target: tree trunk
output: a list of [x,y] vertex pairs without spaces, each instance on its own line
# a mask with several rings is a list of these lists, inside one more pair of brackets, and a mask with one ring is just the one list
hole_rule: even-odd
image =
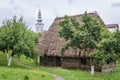
[[90,56],[91,68],[91,76],[95,75],[94,74],[94,65],[93,65],[91,57]]
[[91,76],[95,75],[94,74],[94,65],[91,65]]
[[8,66],[11,66],[12,58],[12,57],[11,55],[8,61]]
[[81,69],[81,60],[80,53],[81,55],[81,50],[80,48],[79,57],[79,69]]
[[9,54],[7,53],[6,52],[7,60],[9,60]]

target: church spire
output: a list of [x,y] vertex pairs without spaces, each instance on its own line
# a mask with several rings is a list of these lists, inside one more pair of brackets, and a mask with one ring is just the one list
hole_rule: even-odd
[[41,12],[40,9],[39,9],[37,22],[42,22],[41,16]]
[[37,22],[35,25],[37,33],[38,32],[42,32],[43,30],[43,28],[44,24],[42,22],[41,13],[40,9],[39,9]]

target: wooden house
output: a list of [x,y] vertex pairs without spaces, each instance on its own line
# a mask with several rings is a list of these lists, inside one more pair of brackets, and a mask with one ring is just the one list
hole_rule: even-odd
[[[75,51],[74,50],[70,48],[67,50],[65,52],[63,56],[60,54],[61,46],[67,42],[62,38],[60,37],[58,32],[59,28],[60,28],[58,24],[61,19],[62,21],[63,17],[57,17],[52,24],[48,30],[49,31],[44,32],[40,40],[39,39],[38,50],[40,54],[40,65],[45,66],[51,66],[55,67],[59,66],[59,67],[71,69],[75,69],[90,70],[90,61],[89,52],[84,52],[82,50],[80,55],[79,50]],[[104,23],[100,17],[97,13],[89,13],[90,16],[98,21],[99,23],[105,27],[106,27]],[[83,14],[79,14],[81,15],[75,15],[70,17],[75,17],[80,24],[82,24],[82,19],[81,21]],[[108,67],[112,70],[109,70],[109,72],[111,71],[115,71],[115,63],[111,63],[114,65]],[[95,65],[95,70],[97,71],[101,71],[106,72],[100,68],[96,66]],[[105,67],[103,68],[105,69],[107,68]]]

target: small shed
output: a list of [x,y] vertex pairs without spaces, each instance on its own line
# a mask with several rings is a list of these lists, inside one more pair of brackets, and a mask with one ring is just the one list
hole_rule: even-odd
[[[44,32],[42,36],[39,41],[38,48],[38,50],[40,54],[40,65],[45,66],[51,66],[55,67],[58,66],[63,68],[74,69],[90,70],[90,57],[88,56],[89,52],[85,52],[81,50],[81,53],[79,53],[79,50],[75,51],[74,50],[70,48],[67,50],[65,52],[63,56],[60,54],[61,46],[67,42],[62,38],[60,37],[58,32],[59,28],[60,28],[58,24],[61,19],[62,21],[63,17],[57,17],[52,24],[48,30],[49,31]],[[95,19],[101,24],[105,27],[105,25],[101,18],[100,17],[97,13],[89,13],[89,15],[90,15]],[[81,15],[75,15],[70,17],[75,17],[80,24],[82,24],[82,19],[81,21],[83,14],[79,14]],[[95,66],[95,70],[98,71],[102,71],[100,67]],[[115,63],[113,67],[112,65],[113,69],[115,67]]]

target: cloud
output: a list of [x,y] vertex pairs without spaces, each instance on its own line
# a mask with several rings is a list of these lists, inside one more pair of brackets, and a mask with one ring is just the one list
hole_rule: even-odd
[[10,4],[13,8],[13,9],[18,10],[16,9],[20,9],[20,5],[17,4],[16,1],[12,0],[9,2]]
[[73,0],[67,0],[68,4],[72,4],[73,2]]
[[12,0],[8,3],[13,4],[15,3],[15,0]]
[[116,2],[116,3],[111,4],[112,7],[120,7],[120,2]]
[[12,9],[12,10],[15,14],[16,16],[17,14],[20,15],[22,14],[21,11],[22,13],[24,9],[23,8],[21,4],[20,2],[19,4],[19,1],[12,0],[8,3],[11,5]]
[[83,1],[80,0],[67,0],[67,2],[70,6],[71,5],[75,4]]
[[[54,19],[57,15],[58,17],[66,15],[73,15],[80,14],[87,10],[89,12],[91,12],[97,10],[99,13],[100,11],[100,16],[103,18],[104,22],[109,23],[113,23],[113,20],[115,22],[114,23],[118,23],[120,22],[120,18],[118,18],[119,16],[120,10],[117,9],[120,8],[120,1],[118,0],[34,0],[36,1],[32,0],[1,0],[0,5],[0,22],[1,22],[6,18],[8,19],[15,15],[18,16],[22,15],[23,16],[25,21],[27,25],[33,28],[35,28],[36,18],[37,20],[38,9],[40,8],[42,13],[42,17],[44,25],[44,29],[48,29],[50,25],[51,25],[54,20]],[[9,11],[9,15],[8,13]],[[112,7],[114,8],[111,8]],[[110,15],[110,18],[109,17]]]

